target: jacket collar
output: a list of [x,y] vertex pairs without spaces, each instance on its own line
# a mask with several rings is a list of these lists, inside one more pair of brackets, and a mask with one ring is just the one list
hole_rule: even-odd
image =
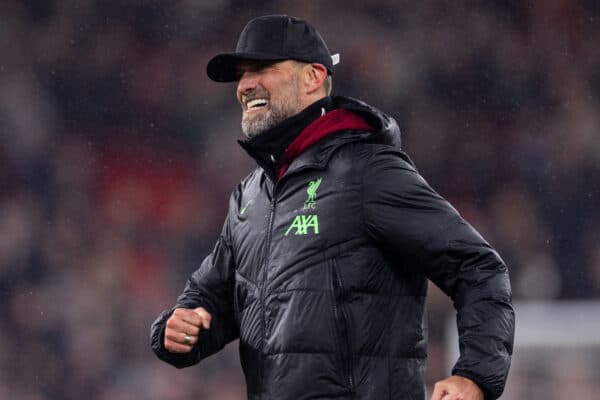
[[[265,171],[273,182],[277,181],[277,168],[281,166],[281,160],[289,164],[289,172],[307,168],[313,168],[324,169],[335,149],[347,143],[357,141],[366,141],[388,145],[400,149],[400,133],[396,120],[377,109],[357,99],[341,96],[332,96],[317,101],[300,113],[287,119],[275,127],[253,138],[239,141],[240,145],[250,154]],[[339,109],[351,112],[361,118],[371,129],[345,127],[338,132],[333,132],[324,140],[319,141],[303,151],[293,160],[282,160],[286,150],[299,135],[316,120],[322,116],[322,110],[328,111]]]
[[[360,131],[372,131],[373,129],[362,117],[348,110],[339,108],[331,111],[316,119],[301,132],[288,147],[276,169],[278,179],[282,178],[291,163],[300,155],[306,151],[312,146],[322,142],[324,138],[345,131],[353,131],[353,135]],[[330,151],[325,154],[330,154]]]
[[302,131],[315,120],[325,113],[333,109],[333,104],[330,97],[326,97],[312,104],[299,113],[283,121],[276,126],[251,138],[237,141],[241,147],[252,157],[256,160],[259,165],[268,172],[272,172],[276,170],[277,165],[281,160],[287,148]]

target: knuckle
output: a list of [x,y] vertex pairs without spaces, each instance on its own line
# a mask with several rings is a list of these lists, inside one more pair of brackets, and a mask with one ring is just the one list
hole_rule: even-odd
[[194,310],[196,314],[202,317],[209,313],[204,309],[205,308],[199,307]]
[[174,311],[173,315],[175,315],[180,318],[186,315],[186,313],[188,310],[184,308],[178,308]]
[[173,340],[175,336],[175,332],[173,330],[169,329],[168,328],[165,332],[165,339],[172,340]]
[[165,334],[168,331],[172,331],[177,329],[177,327],[178,323],[176,321],[172,321],[167,323],[165,329]]
[[169,338],[169,340],[173,340],[177,339],[177,331],[170,329],[167,333],[165,330],[165,337]]

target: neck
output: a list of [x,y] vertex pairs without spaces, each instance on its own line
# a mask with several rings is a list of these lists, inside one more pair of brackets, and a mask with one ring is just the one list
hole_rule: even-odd
[[305,96],[301,102],[302,111],[303,110],[305,110],[312,105],[328,96],[324,95],[320,90],[316,92],[316,93]]

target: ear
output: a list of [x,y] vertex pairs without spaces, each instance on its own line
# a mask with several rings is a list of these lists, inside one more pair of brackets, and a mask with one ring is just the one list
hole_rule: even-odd
[[325,66],[316,62],[311,64],[307,64],[304,69],[303,80],[304,85],[307,94],[312,94],[314,93],[323,87],[323,83],[327,76],[327,70]]

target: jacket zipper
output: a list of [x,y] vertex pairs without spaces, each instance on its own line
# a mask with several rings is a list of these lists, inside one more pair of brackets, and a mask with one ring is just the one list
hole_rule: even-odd
[[261,380],[263,383],[263,391],[265,390],[264,386],[265,360],[265,350],[267,338],[267,333],[266,329],[267,323],[265,291],[270,255],[270,245],[272,237],[273,222],[276,205],[276,191],[274,186],[273,194],[270,206],[270,211],[268,220],[267,239],[265,245],[265,252],[263,266],[262,279],[260,287],[260,295],[262,310],[263,351],[261,359]]
[[[346,382],[351,393],[354,389],[353,366],[351,346],[348,328],[348,318],[343,303],[342,297],[344,293],[344,287],[340,276],[337,270],[337,266],[334,260],[332,260],[334,295],[334,300],[333,304],[334,310],[334,315],[341,320],[340,326],[342,335],[342,347],[341,349],[342,361],[344,365]],[[338,298],[340,302],[340,305],[338,309]]]

